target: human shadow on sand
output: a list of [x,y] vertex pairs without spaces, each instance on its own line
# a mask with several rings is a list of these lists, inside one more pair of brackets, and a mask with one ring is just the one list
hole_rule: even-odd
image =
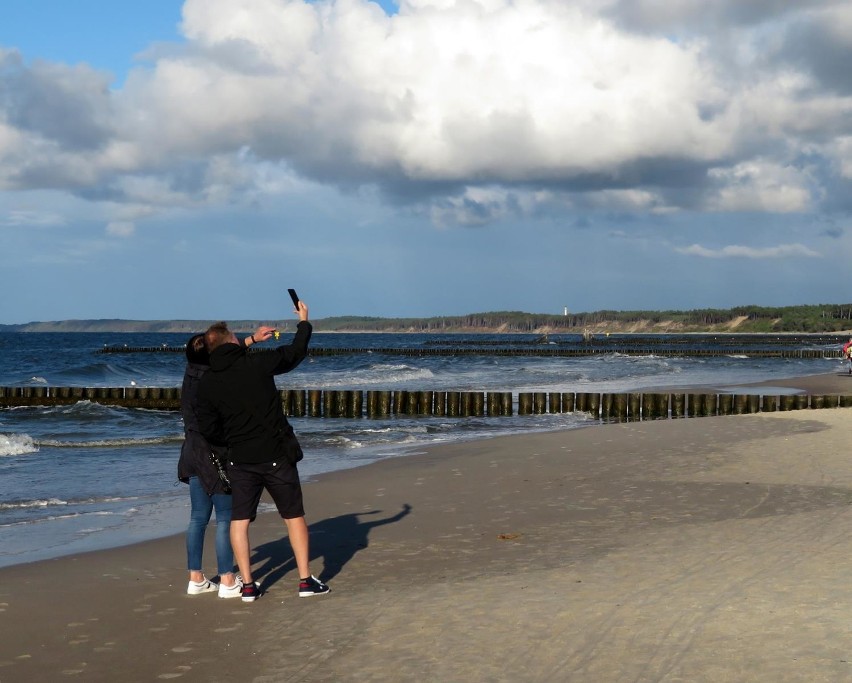
[[[369,532],[376,527],[398,522],[410,513],[413,507],[405,503],[401,511],[392,516],[380,519],[361,520],[362,517],[381,514],[381,510],[346,514],[331,518],[309,525],[310,539],[310,562],[322,560],[323,568],[318,578],[324,581],[328,581],[337,575],[342,569],[359,551],[368,546]],[[256,579],[261,581],[264,587],[271,586],[288,573],[296,569],[296,565],[289,542],[283,537],[256,547],[251,559],[252,565],[261,565],[252,571]]]

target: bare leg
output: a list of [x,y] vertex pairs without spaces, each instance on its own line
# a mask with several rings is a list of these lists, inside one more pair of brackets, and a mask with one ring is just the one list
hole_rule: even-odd
[[[232,587],[235,583],[235,573],[227,573],[220,575],[220,580],[221,584],[227,587]],[[202,571],[192,570],[189,572],[190,580],[196,583],[199,583],[205,579],[204,575]]]
[[[299,578],[306,578],[310,576],[309,559],[309,539],[308,528],[304,516],[296,518],[288,519],[284,520],[287,528],[290,542],[299,572]],[[233,552],[237,552],[235,547]]]
[[251,570],[250,557],[249,526],[250,520],[232,520],[230,526],[230,539],[235,558],[244,583],[249,584],[253,582]]

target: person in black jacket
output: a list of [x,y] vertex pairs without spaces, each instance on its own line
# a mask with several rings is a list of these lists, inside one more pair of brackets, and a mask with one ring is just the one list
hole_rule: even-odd
[[247,354],[224,322],[212,325],[205,334],[205,343],[210,355],[210,370],[202,377],[199,388],[199,421],[201,431],[211,444],[227,447],[228,475],[231,481],[233,502],[230,540],[243,581],[242,600],[249,603],[261,595],[251,573],[249,524],[256,516],[258,505],[264,488],[268,491],[285,523],[299,573],[299,597],[327,594],[330,589],[309,572],[309,540],[297,464],[302,458],[302,450],[284,413],[274,377],[297,367],[306,356],[312,328],[308,320],[308,307],[300,301],[296,310],[300,320],[292,342],[262,354]]
[[[233,572],[234,558],[229,536],[232,505],[230,490],[222,480],[210,456],[212,448],[200,432],[197,415],[197,393],[200,379],[209,368],[209,356],[204,345],[204,334],[196,334],[186,344],[187,361],[181,392],[181,406],[185,437],[178,463],[178,480],[189,485],[190,497],[190,519],[186,534],[187,566],[189,572],[188,595],[195,595],[217,591],[220,598],[233,598],[241,596],[242,583]],[[205,577],[202,570],[204,540],[207,527],[214,508],[216,512],[216,549],[217,565],[220,581],[218,585]],[[275,328],[262,326],[243,342],[245,346],[268,339],[275,332]]]

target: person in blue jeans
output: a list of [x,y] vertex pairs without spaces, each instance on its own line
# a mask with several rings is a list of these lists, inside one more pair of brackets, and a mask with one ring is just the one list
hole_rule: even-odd
[[[186,346],[187,363],[181,391],[181,410],[184,423],[185,438],[178,463],[178,479],[189,485],[191,511],[186,536],[187,564],[189,575],[187,594],[192,595],[214,592],[221,598],[241,598],[242,580],[234,572],[234,557],[230,539],[230,526],[232,510],[232,498],[230,490],[220,477],[217,469],[210,457],[211,447],[199,431],[197,413],[197,391],[199,380],[209,368],[209,357],[204,345],[204,334],[192,336]],[[207,579],[202,570],[203,552],[206,531],[214,509],[216,517],[216,532],[215,543],[219,584]],[[274,333],[276,328],[261,326],[242,343],[246,346],[269,339]]]

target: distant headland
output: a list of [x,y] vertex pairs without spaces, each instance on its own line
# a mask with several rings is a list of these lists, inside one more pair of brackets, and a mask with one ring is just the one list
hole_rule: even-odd
[[[607,310],[559,315],[518,312],[492,312],[422,318],[393,318],[346,316],[312,319],[315,332],[380,333],[525,333],[529,334],[638,333],[837,333],[852,330],[852,304],[820,304],[781,307],[740,306],[729,309],[702,309],[683,311],[621,311]],[[32,322],[22,324],[0,325],[0,332],[46,333],[51,332],[78,333],[192,333],[205,330],[214,320],[149,320],[97,319]],[[294,325],[294,319],[273,320],[230,320],[229,325],[237,331],[250,330],[265,324],[283,328]]]

